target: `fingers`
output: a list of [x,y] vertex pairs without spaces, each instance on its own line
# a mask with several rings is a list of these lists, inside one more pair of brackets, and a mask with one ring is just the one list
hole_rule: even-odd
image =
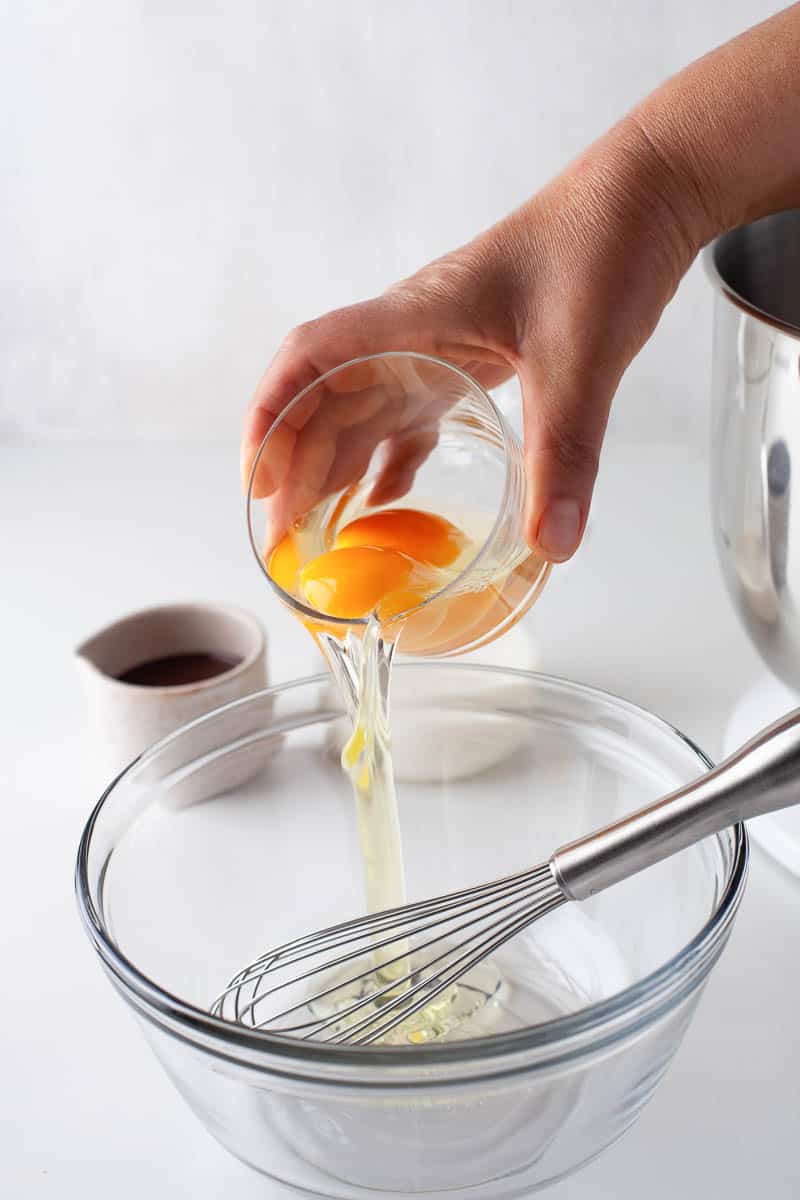
[[[337,311],[297,328],[285,340],[259,383],[245,418],[241,451],[241,469],[245,486],[252,480],[252,498],[262,502],[268,541],[280,538],[288,526],[329,495],[346,488],[375,468],[374,453],[380,446],[381,456],[371,494],[372,504],[385,504],[408,493],[417,471],[437,444],[440,418],[461,396],[459,384],[444,379],[441,365],[411,356],[369,358],[392,351],[417,352],[464,366],[489,388],[513,373],[508,336],[495,337],[494,320],[477,330],[472,317],[485,311],[474,289],[486,289],[492,273],[475,269],[472,254],[458,252],[374,300]],[[344,363],[367,359],[338,371]]]
[[559,369],[549,377],[540,369],[523,366],[522,379],[526,442],[527,497],[525,519],[526,539],[547,561],[561,562],[570,558],[579,546],[585,528],[611,403],[621,373],[607,367],[578,369]]
[[[390,299],[381,298],[337,311],[293,330],[284,341],[258,385],[245,417],[241,449],[242,481],[247,482],[258,449],[276,419],[301,392],[327,372],[345,362],[383,350],[420,348],[425,324],[417,319],[412,309],[399,313]],[[347,394],[340,395],[336,408],[342,428],[370,416],[363,409],[376,402],[367,395],[374,386],[374,373],[367,364],[362,369],[352,367],[339,385]],[[278,462],[265,465],[263,476],[259,465],[256,495],[266,496],[283,482],[286,472],[283,462],[292,437],[287,433],[282,447],[274,447]],[[314,393],[297,401],[285,415],[283,423],[297,434],[314,417],[322,397],[322,389],[314,389]],[[335,378],[330,386],[335,393],[337,386]],[[272,445],[268,458],[273,458]]]
[[386,443],[385,454],[375,483],[368,498],[368,503],[373,506],[385,505],[401,498],[411,490],[417,471],[434,449],[438,441],[439,433],[437,424],[407,431],[390,438]]
[[[367,357],[394,349],[439,355],[450,337],[459,306],[440,297],[432,300],[423,289],[413,297],[392,295],[338,311],[293,332],[284,343],[260,383],[246,416],[240,462],[245,485],[253,472],[252,497],[265,503],[269,536],[280,537],[291,522],[311,510],[321,499],[350,485],[364,475],[378,446],[388,445],[374,494],[397,498],[409,490],[416,470],[436,444],[438,420],[458,396],[443,386],[441,366],[424,358]],[[486,367],[496,374],[499,366],[490,360]],[[332,370],[361,357],[345,370]]]

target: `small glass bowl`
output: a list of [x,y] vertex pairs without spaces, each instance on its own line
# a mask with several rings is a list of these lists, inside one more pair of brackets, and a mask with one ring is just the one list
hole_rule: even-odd
[[[521,1196],[576,1169],[614,1141],[632,1124],[658,1084],[690,1021],[705,982],[726,941],[743,893],[748,847],[743,826],[728,829],[580,905],[568,904],[529,932],[534,987],[545,977],[570,983],[541,1023],[475,1039],[416,1047],[352,1047],[309,1043],[212,1018],[207,1008],[232,974],[268,946],[363,911],[362,876],[352,792],[337,757],[350,726],[329,678],[322,676],[258,693],[194,722],[141,756],[107,789],[86,826],[78,853],[76,886],[83,923],[114,986],[136,1014],[153,1049],[201,1122],[235,1155],[271,1177],[309,1193],[342,1198],[426,1195],[490,1198]],[[467,664],[396,663],[393,691],[394,749],[410,899],[436,894],[534,865],[561,844],[633,810],[705,771],[709,761],[677,731],[640,708],[587,687],[526,673]],[[242,783],[248,761],[256,775]]]
[[[446,518],[472,536],[475,550],[453,578],[425,599],[382,620],[385,638],[398,641],[398,651],[420,657],[448,657],[485,646],[517,622],[540,595],[552,567],[526,545],[524,536],[525,474],[522,446],[486,391],[465,371],[443,360],[414,352],[385,352],[346,362],[323,375],[298,394],[275,419],[254,459],[248,484],[247,511],[250,540],[259,565],[281,600],[313,631],[341,639],[367,625],[367,618],[335,618],[320,612],[277,583],[268,570],[269,557],[278,539],[292,524],[312,556],[324,552],[342,525],[386,505],[419,508]],[[312,527],[305,519],[313,511],[318,519]]]

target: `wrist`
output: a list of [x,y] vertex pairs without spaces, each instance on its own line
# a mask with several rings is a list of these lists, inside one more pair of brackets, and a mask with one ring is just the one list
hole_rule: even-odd
[[716,235],[720,221],[717,211],[715,191],[703,177],[692,155],[686,153],[680,138],[675,137],[643,105],[629,114],[602,139],[605,169],[618,196],[617,203],[625,228],[640,228],[643,241],[651,240],[660,245],[676,286],[704,245]]
[[641,177],[663,187],[666,203],[695,253],[720,233],[775,212],[800,205],[800,92],[796,67],[800,53],[800,3],[776,15],[695,62],[670,79],[638,105],[618,126],[618,133],[633,159],[640,157]]

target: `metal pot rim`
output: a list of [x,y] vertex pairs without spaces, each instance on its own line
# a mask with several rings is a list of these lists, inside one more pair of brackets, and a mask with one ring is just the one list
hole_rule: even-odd
[[[720,251],[751,225],[744,225],[725,232],[707,245],[702,252],[701,256],[706,275],[715,290],[740,309],[761,322],[794,338],[800,340],[800,325],[776,316],[753,302],[731,285],[721,272],[718,260]],[[800,210],[796,211],[800,219]]]

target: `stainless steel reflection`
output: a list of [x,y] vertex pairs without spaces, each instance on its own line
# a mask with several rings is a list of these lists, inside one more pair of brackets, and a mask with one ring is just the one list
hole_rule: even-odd
[[706,267],[716,289],[713,359],[712,508],[715,541],[730,596],[755,646],[772,671],[791,687],[800,690],[800,405],[800,210],[790,210],[733,230],[715,241],[705,252]]

